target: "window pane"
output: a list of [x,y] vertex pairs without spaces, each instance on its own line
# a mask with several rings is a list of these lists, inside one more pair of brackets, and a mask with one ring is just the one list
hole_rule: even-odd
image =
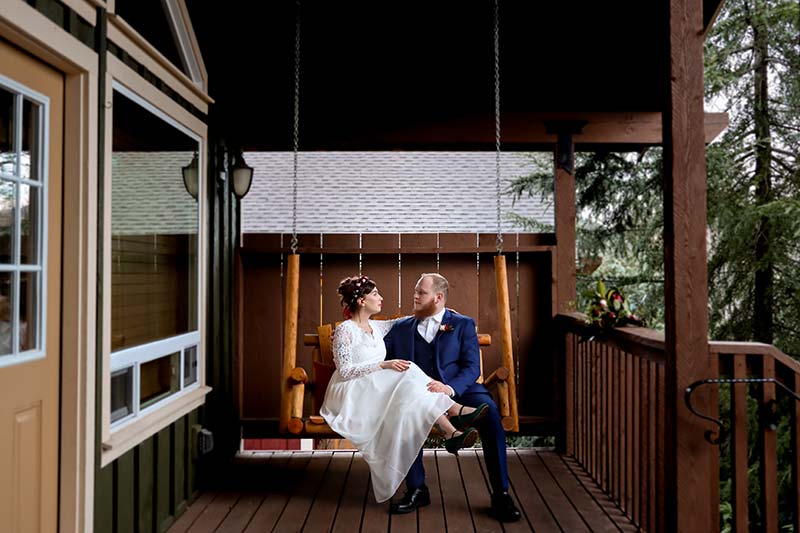
[[183,386],[186,387],[196,382],[197,382],[198,377],[197,345],[184,349],[184,368],[183,372],[184,376],[184,381]]
[[113,113],[114,133],[112,163],[112,296],[112,350],[130,347],[197,330],[198,302],[197,262],[198,202],[187,191],[184,185],[182,168],[189,165],[200,148],[199,143],[115,90]]
[[119,370],[111,373],[111,423],[121,419],[133,412],[133,367]]
[[20,351],[29,350],[39,348],[37,341],[38,323],[37,305],[39,301],[40,288],[39,286],[40,274],[32,272],[22,272],[20,280],[20,306],[19,311],[20,329],[19,333],[20,345]]
[[40,138],[41,132],[39,122],[39,116],[42,108],[37,104],[25,99],[23,103],[23,125],[22,148],[20,171],[21,178],[40,180],[40,163],[39,159],[40,149]]
[[0,263],[7,264],[14,264],[13,249],[13,242],[15,223],[15,199],[17,187],[15,183],[0,179]]
[[155,403],[180,390],[179,379],[179,374],[180,352],[176,352],[170,355],[145,363],[140,366],[140,408],[143,409]]
[[41,206],[40,199],[41,188],[22,184],[19,189],[20,195],[21,239],[21,264],[39,264],[39,229],[38,227],[41,214]]
[[15,116],[14,96],[12,93],[0,87],[0,172],[8,174],[15,174],[15,170],[16,156],[14,143],[15,127],[14,114]]
[[12,346],[13,324],[11,319],[12,315],[12,273],[6,272],[0,272],[0,355],[7,355],[13,353]]

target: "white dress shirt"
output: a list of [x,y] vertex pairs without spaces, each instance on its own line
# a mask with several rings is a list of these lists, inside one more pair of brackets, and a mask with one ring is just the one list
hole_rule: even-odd
[[419,321],[417,329],[421,336],[430,344],[434,339],[439,330],[445,311],[445,309],[443,309],[436,314],[426,318],[426,319]]
[[[436,336],[438,332],[446,309],[442,309],[441,311],[423,320],[419,321],[417,328],[420,335],[430,344]],[[454,389],[450,386],[446,385],[450,389],[449,396],[452,397],[455,395]]]

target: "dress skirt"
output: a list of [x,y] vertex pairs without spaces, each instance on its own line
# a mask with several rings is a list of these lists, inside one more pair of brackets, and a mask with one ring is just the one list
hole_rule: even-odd
[[446,394],[429,392],[426,385],[432,380],[416,364],[412,363],[407,371],[401,372],[390,369],[380,370],[345,381],[336,370],[328,386],[321,414],[332,429],[355,445],[370,467],[373,488],[377,502],[386,501],[392,497],[409,471],[436,420],[455,403]]

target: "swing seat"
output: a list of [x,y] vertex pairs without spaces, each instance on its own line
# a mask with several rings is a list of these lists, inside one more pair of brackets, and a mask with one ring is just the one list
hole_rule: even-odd
[[[317,333],[304,334],[303,345],[312,347],[313,380],[309,380],[307,371],[297,366],[289,376],[289,395],[291,416],[287,428],[290,433],[300,437],[306,436],[317,438],[342,438],[335,433],[318,413],[324,399],[326,389],[335,369],[332,350],[332,334],[336,324],[325,324],[317,328]],[[482,352],[480,352],[481,359],[480,364],[481,373],[475,382],[482,383],[494,393],[504,429],[508,432],[514,428],[514,421],[511,416],[511,401],[508,382],[510,370],[502,366],[496,369],[484,380]],[[313,415],[303,417],[303,407],[307,390],[313,393]],[[491,335],[478,333],[479,346],[491,346]]]

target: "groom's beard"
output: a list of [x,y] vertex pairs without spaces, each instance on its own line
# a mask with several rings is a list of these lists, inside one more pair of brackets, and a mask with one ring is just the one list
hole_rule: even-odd
[[434,315],[437,311],[436,304],[432,301],[426,305],[421,307],[417,307],[414,311],[414,315],[417,319],[422,320],[429,317]]

